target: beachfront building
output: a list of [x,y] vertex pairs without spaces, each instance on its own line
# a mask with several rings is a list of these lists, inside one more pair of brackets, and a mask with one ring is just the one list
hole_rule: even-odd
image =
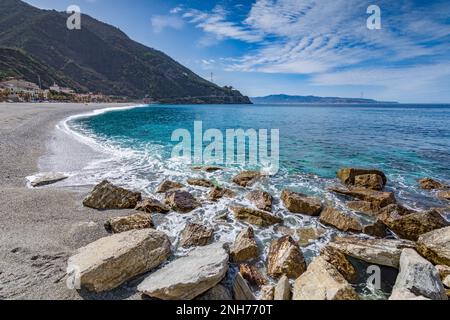
[[38,85],[34,83],[19,79],[9,78],[4,81],[0,82],[0,89],[4,92],[8,92],[7,100],[18,101],[27,101],[39,99],[44,98],[44,92],[40,89]]
[[66,87],[61,87],[55,83],[49,88],[49,90],[57,93],[68,94],[73,94],[75,93],[74,90],[71,89]]

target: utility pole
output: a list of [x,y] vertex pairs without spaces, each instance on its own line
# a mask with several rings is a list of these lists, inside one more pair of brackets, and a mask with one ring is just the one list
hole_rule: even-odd
[[215,82],[213,80],[213,72],[211,72],[211,82]]

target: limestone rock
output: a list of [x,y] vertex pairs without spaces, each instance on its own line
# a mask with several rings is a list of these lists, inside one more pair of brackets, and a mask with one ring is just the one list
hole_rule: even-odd
[[368,235],[370,235],[376,237],[380,237],[382,238],[386,236],[387,230],[385,224],[378,220],[376,221],[363,226],[363,228],[362,232]]
[[281,195],[281,199],[284,205],[290,212],[294,213],[307,214],[305,215],[315,216],[319,215],[322,210],[322,204],[319,198],[307,196],[303,194],[295,192],[288,190],[283,190]]
[[327,246],[321,249],[320,256],[326,261],[335,267],[342,275],[347,281],[352,282],[356,280],[358,276],[357,270],[355,268],[350,262],[345,255],[345,254],[335,248],[330,246]]
[[261,287],[260,297],[259,300],[263,300],[268,301],[274,300],[274,287],[271,285],[266,285]]
[[259,171],[244,171],[233,177],[232,181],[236,184],[242,187],[246,187],[250,186],[256,182],[260,177],[261,179],[261,175]]
[[437,196],[439,199],[448,200],[450,201],[450,191],[441,191],[437,193]]
[[357,200],[355,201],[347,201],[346,203],[347,207],[357,212],[376,217],[381,209],[379,207],[375,206],[370,202],[368,201]]
[[417,242],[417,249],[421,255],[431,262],[437,265],[438,264],[450,266],[450,227],[446,227],[444,228],[438,229],[422,235],[419,238]]
[[224,277],[228,269],[228,255],[224,248],[222,243],[215,243],[210,245],[197,248],[190,252],[187,256],[176,259],[148,276],[138,287],[139,291],[151,297],[166,300],[190,300],[196,297],[217,285]]
[[441,280],[446,287],[450,288],[450,266],[440,265],[435,266],[435,267],[439,274]]
[[286,275],[289,278],[296,278],[302,274],[306,269],[306,264],[302,252],[293,239],[289,236],[284,236],[277,240],[273,240],[270,247],[267,259],[267,272],[269,276],[276,278]]
[[275,224],[283,222],[283,219],[269,213],[265,211],[255,210],[250,208],[246,208],[241,206],[234,206],[230,208],[233,213],[237,219],[245,221],[251,224],[257,225],[261,227],[268,227]]
[[32,187],[39,187],[52,184],[59,182],[68,178],[68,176],[61,173],[53,172],[47,172],[45,173],[41,173],[39,174],[31,180],[30,181]]
[[358,295],[354,289],[336,269],[335,267],[319,256],[315,258],[310,264],[306,272],[304,273],[295,281],[293,291],[293,300],[357,300],[359,299]]
[[188,223],[183,231],[181,235],[180,246],[183,247],[204,246],[210,243],[213,237],[213,230],[204,226],[200,224],[192,223]]
[[229,290],[221,284],[219,282],[219,284],[210,289],[200,296],[196,298],[196,300],[213,301],[221,301],[221,300],[225,301],[232,300],[231,294]]
[[168,238],[164,233],[151,229],[145,229],[141,230],[134,230],[116,234],[102,238],[82,248],[78,249],[76,254],[69,258],[68,263],[68,268],[69,282],[75,284],[79,282],[82,286],[91,291],[100,292],[114,289],[126,281],[136,276],[154,269],[166,260],[170,253],[170,242]]
[[447,296],[436,268],[428,261],[423,258],[413,249],[404,249],[401,254],[400,261],[400,271],[393,289],[393,294],[395,297],[396,291],[408,291],[417,296],[421,296],[435,300],[447,300]]
[[187,182],[189,185],[196,186],[204,187],[209,188],[214,187],[214,184],[210,181],[206,179],[188,179]]
[[382,171],[378,170],[367,169],[351,168],[343,168],[338,171],[337,176],[341,181],[343,184],[350,185],[354,185],[355,183],[355,178],[358,176],[363,175],[374,174],[380,176],[382,180],[383,186],[387,184],[387,179],[385,175]]
[[239,268],[240,272],[242,276],[249,284],[261,287],[262,286],[267,284],[268,282],[267,280],[261,273],[254,265],[246,264],[241,264]]
[[450,188],[450,186],[447,185],[433,179],[429,178],[424,178],[419,180],[420,187],[423,189],[428,190],[441,189],[445,189]]
[[148,214],[143,214],[137,213],[139,214],[134,214],[129,216],[119,217],[110,218],[105,224],[105,229],[109,232],[115,233],[119,233],[128,231],[136,229],[136,230],[149,228],[153,228],[153,222],[151,216]]
[[383,180],[381,176],[377,174],[364,174],[362,175],[357,175],[355,178],[355,184],[354,182],[355,187],[366,188],[380,191],[383,189],[384,185]]
[[173,190],[175,191],[170,191],[166,193],[166,199],[165,197],[166,204],[174,210],[181,213],[187,213],[194,210],[199,207],[201,207],[200,203],[193,195],[186,191],[178,190]]
[[329,243],[329,246],[339,250],[348,256],[368,262],[368,263],[386,266],[390,267],[399,268],[399,262],[401,253],[404,248],[413,248],[416,246],[413,242],[405,240],[377,239],[366,239],[350,236],[344,237],[337,237],[334,241]]
[[146,198],[141,201],[136,205],[135,210],[147,212],[145,213],[168,213],[170,210],[170,208],[164,204],[159,201],[155,199],[150,198]]
[[322,237],[326,232],[325,228],[319,227],[310,227],[306,228],[302,228],[297,230],[296,232],[298,236],[299,239],[298,244],[302,247],[307,246],[312,242]]
[[233,283],[233,289],[234,299],[236,300],[243,301],[252,300],[256,300],[256,298],[245,280],[240,273],[237,273],[237,274]]
[[235,196],[235,194],[232,190],[225,188],[216,186],[216,187],[213,188],[208,195],[208,199],[212,201],[216,201],[224,197],[227,198],[231,198]]
[[84,206],[96,209],[134,209],[139,201],[141,201],[141,193],[136,192],[132,192],[123,188],[117,187],[112,184],[106,180],[105,180],[94,187],[90,194],[84,199],[83,204]]
[[320,222],[327,225],[330,225],[342,231],[349,232],[361,232],[363,227],[358,219],[354,216],[347,214],[336,209],[332,207],[326,207],[322,212],[320,216]]
[[171,181],[169,180],[165,180],[158,186],[155,192],[158,193],[164,193],[171,190],[175,190],[180,189],[184,187],[184,185],[178,182]]
[[444,227],[449,226],[449,224],[436,210],[432,210],[424,212],[417,212],[405,215],[399,215],[396,211],[385,212],[379,215],[379,219],[390,229],[398,235],[399,237],[410,240],[417,241],[420,235]]
[[273,197],[267,192],[258,190],[256,191],[252,191],[247,194],[247,199],[251,201],[258,209],[271,212],[272,210]]
[[241,262],[250,260],[255,259],[259,256],[259,250],[254,235],[254,231],[252,227],[248,227],[240,232],[236,238],[235,242],[230,252],[230,256],[233,262]]
[[389,296],[389,300],[399,300],[403,301],[410,300],[432,300],[423,296],[419,296],[415,295],[409,291],[407,290],[403,290],[397,289],[392,292],[390,298]]
[[396,203],[395,195],[391,192],[385,192],[368,189],[351,187],[347,188],[334,187],[330,187],[328,190],[332,192],[347,196],[358,199],[364,201],[370,202],[373,210],[380,209],[390,204]]
[[274,299],[272,300],[290,300],[291,298],[291,288],[289,280],[284,274],[279,280],[275,288],[274,293]]

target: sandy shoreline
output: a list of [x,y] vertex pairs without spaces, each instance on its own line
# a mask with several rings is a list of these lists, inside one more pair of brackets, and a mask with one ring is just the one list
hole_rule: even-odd
[[67,258],[74,250],[107,234],[103,226],[106,217],[126,214],[126,212],[105,211],[101,212],[85,208],[80,204],[86,192],[53,187],[42,189],[27,189],[25,177],[45,169],[80,165],[80,161],[70,161],[70,154],[77,154],[89,158],[87,147],[74,141],[66,145],[68,157],[59,159],[60,163],[48,163],[57,158],[53,157],[54,149],[61,146],[61,139],[65,139],[55,129],[56,124],[66,117],[102,108],[123,106],[127,104],[70,104],[0,104],[0,284],[0,299],[113,299],[136,298],[133,282],[114,291],[101,295],[94,295],[84,292],[68,290],[65,283],[66,264]]

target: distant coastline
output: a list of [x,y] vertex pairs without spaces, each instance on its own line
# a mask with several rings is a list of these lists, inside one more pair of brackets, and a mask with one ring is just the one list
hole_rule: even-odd
[[310,104],[312,103],[317,104],[398,104],[398,102],[388,101],[379,101],[371,99],[355,98],[329,97],[307,96],[297,96],[281,94],[276,95],[270,95],[262,97],[251,97],[250,100],[255,104],[287,104],[285,105],[294,104]]

